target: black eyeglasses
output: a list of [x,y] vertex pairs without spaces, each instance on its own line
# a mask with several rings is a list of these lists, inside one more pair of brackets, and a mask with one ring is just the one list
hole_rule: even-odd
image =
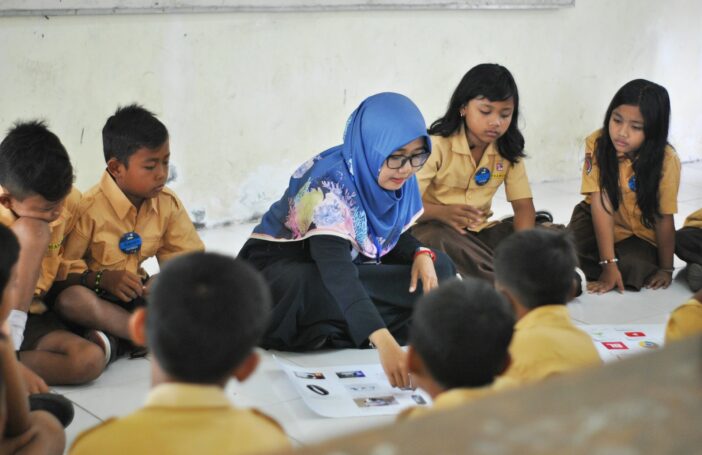
[[402,168],[409,160],[411,167],[418,168],[424,165],[428,159],[430,154],[428,151],[424,151],[410,156],[398,155],[391,155],[387,157],[385,161],[388,168],[393,169],[397,169]]

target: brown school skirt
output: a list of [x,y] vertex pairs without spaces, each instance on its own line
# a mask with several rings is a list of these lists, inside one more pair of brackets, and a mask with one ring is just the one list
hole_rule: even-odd
[[468,230],[463,236],[447,225],[438,221],[430,221],[418,224],[412,228],[411,232],[422,244],[444,252],[451,258],[461,276],[471,276],[486,279],[492,283],[494,279],[493,257],[494,250],[501,241],[514,232],[513,223],[508,221],[499,222],[476,233]]
[[[644,240],[635,236],[632,236],[615,243],[615,255],[618,259],[618,265],[626,289],[639,291],[644,285],[647,278],[654,274],[658,269],[658,255],[656,247]],[[575,206],[570,222],[567,228],[572,232],[576,247],[580,266],[589,281],[597,280],[601,273],[599,252],[594,229],[590,205],[583,201]]]

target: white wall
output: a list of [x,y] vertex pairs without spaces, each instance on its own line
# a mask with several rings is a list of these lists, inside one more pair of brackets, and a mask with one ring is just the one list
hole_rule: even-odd
[[628,80],[642,76],[667,86],[673,105],[671,138],[683,160],[702,159],[702,2],[686,0],[577,0],[575,8],[523,11],[403,11],[330,13],[220,14],[0,18],[0,127],[4,132],[17,119],[44,117],[66,145],[77,169],[77,186],[84,191],[96,182],[103,167],[100,132],[105,119],[118,105],[138,101],[158,114],[171,131],[173,160],[178,176],[172,186],[191,210],[206,209],[207,223],[247,219],[264,211],[281,193],[293,168],[310,156],[339,142],[347,115],[370,93],[391,90],[407,94],[422,108],[428,124],[442,113],[459,78],[473,65],[483,62],[501,62],[512,71],[520,88],[523,131],[527,140],[528,170],[532,181],[557,180],[579,176],[583,138],[602,123],[604,112],[615,91]]

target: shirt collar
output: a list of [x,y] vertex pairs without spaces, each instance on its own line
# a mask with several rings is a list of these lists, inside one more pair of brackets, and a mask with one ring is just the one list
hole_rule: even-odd
[[[461,154],[466,155],[470,155],[470,149],[467,138],[465,132],[465,126],[464,124],[460,127],[459,131],[451,136],[451,147],[452,151]],[[493,155],[497,154],[497,149],[494,141],[486,147],[485,154],[489,155]]]
[[566,305],[554,304],[540,306],[531,310],[515,324],[515,330],[530,328],[536,326],[549,325],[547,326],[557,325],[561,325],[565,322],[570,322],[570,317]]
[[149,392],[145,406],[148,407],[162,407],[183,408],[204,407],[208,408],[219,407],[231,407],[232,405],[221,387],[214,385],[200,385],[184,383],[165,383],[156,386]]
[[[132,208],[137,209],[134,206],[117,184],[107,170],[105,170],[100,180],[99,187],[106,196],[109,202],[120,219],[124,219]],[[149,198],[144,200],[145,210],[153,210],[158,212],[156,198]]]
[[471,388],[466,387],[464,388],[456,388],[445,391],[435,397],[434,402],[434,406],[437,407],[450,406],[466,402],[489,394],[493,392],[492,383],[486,386]]

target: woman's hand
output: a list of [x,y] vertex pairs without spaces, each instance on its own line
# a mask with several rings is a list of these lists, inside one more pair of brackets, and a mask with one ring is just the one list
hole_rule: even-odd
[[603,294],[616,287],[618,292],[621,293],[624,291],[623,279],[616,263],[607,263],[609,264],[604,264],[603,269],[598,281],[588,283],[587,288],[589,293]]
[[438,286],[438,280],[431,255],[424,253],[415,255],[411,270],[411,278],[409,292],[412,293],[416,290],[418,278],[422,282],[423,292],[425,293]]
[[378,351],[381,364],[390,384],[394,387],[398,387],[405,388],[410,387],[410,382],[408,368],[406,358],[406,354],[391,334],[388,329],[384,328],[372,333],[369,338]]
[[672,280],[672,272],[665,271],[660,269],[647,278],[645,282],[645,287],[650,289],[654,289],[667,288],[671,284]]

